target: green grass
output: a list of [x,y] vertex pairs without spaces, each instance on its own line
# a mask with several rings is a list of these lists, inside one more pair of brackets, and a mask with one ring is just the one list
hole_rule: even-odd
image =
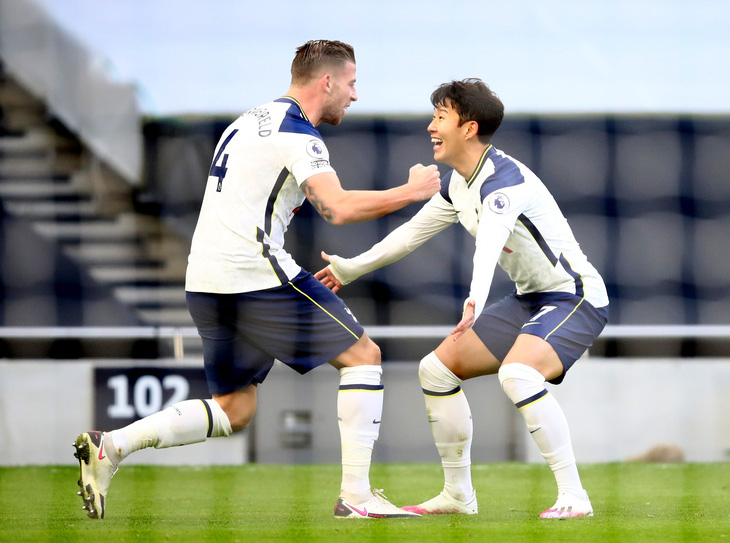
[[[87,519],[76,494],[77,467],[0,468],[0,541],[97,541],[101,542],[148,541],[259,541],[365,542],[530,541],[591,542],[697,542],[714,541],[730,543],[730,464],[599,464],[580,467],[596,513],[594,518],[559,521],[538,520],[538,514],[554,502],[555,490],[551,471],[544,465],[497,463],[473,465],[473,480],[478,492],[480,513],[474,516],[433,516],[420,519],[352,521],[334,519],[332,513],[338,491],[341,468],[337,465],[301,465],[293,466],[247,465],[236,467],[122,467],[113,480],[107,507],[107,518],[102,521]],[[437,494],[442,486],[442,472],[437,464],[375,464],[371,479],[396,505],[414,504]]]

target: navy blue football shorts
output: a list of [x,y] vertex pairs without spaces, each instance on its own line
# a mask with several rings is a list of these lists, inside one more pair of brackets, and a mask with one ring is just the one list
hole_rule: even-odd
[[564,368],[563,374],[550,382],[554,384],[560,384],[570,368],[592,344],[602,331],[608,321],[608,307],[596,308],[584,299],[572,293],[557,293],[513,294],[490,306],[486,307],[473,324],[473,330],[488,349],[498,360],[503,361],[515,342],[519,334],[530,334],[543,338],[551,345],[558,355]]
[[263,382],[276,358],[302,374],[335,358],[358,341],[365,331],[342,300],[308,272],[303,271],[287,284],[275,288],[237,294],[223,294],[186,292],[187,305],[203,342],[205,372],[210,394],[223,394]]

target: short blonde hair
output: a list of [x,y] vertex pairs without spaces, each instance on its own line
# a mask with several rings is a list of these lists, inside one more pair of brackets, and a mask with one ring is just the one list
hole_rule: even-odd
[[353,47],[343,42],[326,40],[311,40],[298,48],[291,66],[292,84],[302,84],[307,82],[318,74],[319,70],[324,67],[335,67],[349,61],[355,64],[355,56]]

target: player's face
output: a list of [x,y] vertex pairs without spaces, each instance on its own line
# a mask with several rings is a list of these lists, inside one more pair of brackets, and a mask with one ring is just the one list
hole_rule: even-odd
[[344,66],[331,74],[330,85],[330,93],[323,107],[321,121],[329,124],[336,125],[340,124],[346,110],[352,102],[357,101],[357,93],[355,89],[356,75],[356,65],[351,62],[346,62]]
[[464,125],[459,126],[460,119],[458,113],[447,103],[437,105],[434,109],[434,116],[428,128],[433,146],[434,158],[436,161],[453,166],[454,159],[460,155],[464,148],[465,141],[464,134]]

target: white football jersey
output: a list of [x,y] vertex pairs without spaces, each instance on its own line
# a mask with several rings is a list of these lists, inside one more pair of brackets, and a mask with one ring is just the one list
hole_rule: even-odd
[[[452,207],[462,225],[478,239],[488,239],[503,227],[510,232],[499,257],[498,262],[516,285],[517,294],[552,292],[569,292],[585,298],[596,308],[608,305],[608,297],[602,277],[586,258],[552,195],[538,177],[523,164],[491,146],[485,152],[470,179],[466,179],[454,171],[443,180],[441,193],[433,199],[441,198],[444,206]],[[490,285],[480,285],[475,262],[475,275],[472,281],[472,291],[488,292]],[[492,262],[484,265],[493,268],[496,263]]]
[[186,290],[193,292],[226,293],[241,293],[276,287],[295,277],[302,270],[284,248],[284,235],[293,216],[306,199],[299,185],[314,174],[334,171],[330,164],[328,151],[317,129],[310,123],[301,107],[293,98],[283,97],[245,112],[225,130],[216,148],[191,246],[186,277]]
[[470,295],[476,303],[476,315],[480,314],[488,296],[497,262],[515,283],[518,294],[554,292],[568,292],[585,298],[596,308],[608,305],[608,297],[602,277],[587,260],[553,197],[538,177],[523,164],[490,145],[484,152],[473,174],[467,180],[453,169],[443,177],[441,191],[432,197],[413,218],[395,230],[369,250],[353,258],[332,257],[330,267],[342,283],[346,284],[363,274],[398,260],[452,224],[459,222],[477,239]]

